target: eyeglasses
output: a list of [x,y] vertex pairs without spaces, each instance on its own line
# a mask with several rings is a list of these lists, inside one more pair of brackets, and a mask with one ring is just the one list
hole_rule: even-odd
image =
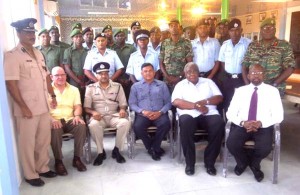
[[262,75],[264,73],[262,72],[251,72],[248,74],[253,75]]
[[56,77],[63,77],[67,75],[65,74],[57,74],[52,76]]
[[261,29],[266,30],[274,30],[276,28],[273,26],[265,26]]

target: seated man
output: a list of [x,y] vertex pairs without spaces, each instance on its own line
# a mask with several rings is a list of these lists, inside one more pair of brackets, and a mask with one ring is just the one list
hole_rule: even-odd
[[125,139],[130,127],[130,121],[124,117],[128,116],[126,113],[127,103],[124,91],[121,84],[114,82],[109,79],[109,71],[110,65],[105,62],[98,62],[93,68],[93,70],[96,74],[98,81],[97,83],[91,84],[86,88],[85,99],[84,104],[84,108],[87,114],[91,115],[91,118],[89,122],[89,127],[91,135],[97,146],[98,155],[94,162],[94,166],[98,166],[102,164],[103,160],[106,159],[106,154],[103,147],[103,138],[104,128],[109,127],[116,127],[117,129],[115,146],[112,152],[112,158],[116,158],[117,163],[125,163],[125,158],[121,155],[119,151],[123,149]]
[[[164,154],[164,150],[161,147],[161,143],[163,139],[166,135],[170,128],[170,122],[168,116],[168,110],[171,108],[170,95],[167,85],[164,82],[154,79],[155,73],[154,67],[149,63],[144,63],[141,67],[142,74],[143,80],[136,83],[132,86],[129,98],[129,103],[130,107],[136,114],[135,121],[133,125],[134,131],[137,136],[142,140],[148,152],[152,157],[153,160],[160,160],[160,157]],[[147,128],[150,126],[156,126],[157,130],[154,137],[150,138],[147,132]]]
[[66,82],[66,74],[64,70],[60,67],[55,67],[52,69],[52,73],[51,77],[53,81],[52,86],[56,96],[57,104],[57,108],[50,111],[52,118],[51,142],[51,146],[54,154],[55,160],[55,169],[58,175],[67,175],[68,173],[62,161],[63,157],[61,147],[62,149],[62,133],[70,133],[74,135],[74,150],[73,167],[76,167],[79,172],[86,171],[86,166],[81,162],[80,158],[83,152],[83,147],[86,137],[86,131],[87,131],[85,123],[82,119],[82,109],[80,95],[78,88],[75,87]]
[[205,129],[208,133],[208,144],[205,150],[204,157],[204,162],[208,175],[216,175],[216,170],[214,166],[216,159],[220,152],[224,131],[224,122],[217,111],[216,107],[222,100],[222,94],[214,82],[210,79],[198,77],[199,73],[198,67],[194,62],[189,62],[184,66],[185,79],[181,81],[176,85],[172,95],[172,103],[177,109],[179,116],[180,134],[180,138],[182,141],[182,147],[186,162],[185,174],[189,175],[193,175],[195,170],[195,157],[194,132],[198,129]]
[[[263,83],[264,69],[261,65],[257,64],[252,66],[251,66],[248,74],[248,78],[251,83],[245,86],[238,88],[235,92],[227,112],[226,114],[229,121],[232,121],[231,131],[227,140],[227,146],[229,151],[235,158],[237,164],[234,170],[235,174],[239,176],[243,173],[245,169],[249,166],[253,173],[256,180],[259,182],[264,178],[264,174],[260,169],[260,162],[269,154],[272,149],[273,137],[273,124],[282,122],[283,118],[283,107],[278,89],[270,85]],[[253,153],[247,153],[243,146],[248,139],[256,140]]]

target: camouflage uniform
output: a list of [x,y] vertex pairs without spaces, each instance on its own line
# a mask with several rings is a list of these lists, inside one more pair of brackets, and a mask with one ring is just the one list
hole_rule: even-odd
[[159,59],[162,60],[165,65],[166,70],[169,75],[178,76],[183,72],[184,67],[186,64],[186,58],[189,57],[193,57],[193,52],[191,43],[188,39],[180,38],[178,42],[174,44],[172,40],[169,38],[164,41],[161,46],[161,50],[160,52]]
[[52,71],[52,67],[53,68],[56,66],[60,66],[61,63],[62,65],[61,50],[59,47],[52,45],[48,45],[50,46],[46,48],[42,46],[37,46],[36,48],[42,52],[45,58],[46,64],[50,72]]
[[[268,84],[273,84],[275,79],[286,69],[290,67],[295,67],[295,62],[293,53],[291,45],[286,41],[275,38],[275,39],[271,45],[266,47],[262,41],[258,41],[250,43],[250,44],[244,58],[242,65],[248,68],[252,65],[257,64],[261,64],[265,69],[265,73],[264,82]],[[282,96],[284,93],[286,84],[283,82],[277,86]]]

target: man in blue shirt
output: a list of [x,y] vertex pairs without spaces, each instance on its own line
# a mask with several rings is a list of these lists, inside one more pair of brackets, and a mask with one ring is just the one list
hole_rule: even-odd
[[[133,125],[134,131],[137,136],[142,140],[148,152],[152,157],[153,160],[160,160],[160,158],[164,153],[163,149],[160,147],[163,139],[169,130],[170,128],[170,122],[168,116],[168,111],[171,107],[170,94],[167,86],[164,82],[154,79],[155,73],[154,69],[152,64],[148,63],[144,63],[141,68],[142,72],[143,80],[136,83],[132,86],[129,98],[129,103],[130,109],[136,113],[135,121]],[[156,126],[157,130],[155,136],[152,138],[150,138],[147,132],[147,128],[150,126]]]

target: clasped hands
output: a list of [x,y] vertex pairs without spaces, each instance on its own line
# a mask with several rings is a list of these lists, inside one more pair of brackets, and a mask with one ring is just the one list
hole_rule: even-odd
[[155,120],[161,116],[161,112],[159,111],[154,111],[156,112],[144,110],[142,112],[143,116],[147,117],[149,120]]
[[255,121],[251,120],[253,121],[245,121],[243,126],[246,130],[248,132],[257,132],[260,127],[261,129],[262,125],[261,121]]
[[205,101],[203,100],[199,101],[198,100],[195,104],[194,102],[194,109],[195,109],[202,113],[203,114],[207,114],[208,112],[208,107],[206,105],[206,99]]
[[[98,120],[96,121],[100,121],[103,117],[103,115],[102,115],[96,111],[93,111],[92,114],[93,119]],[[123,118],[127,117],[127,113],[125,109],[120,109],[119,113],[119,117],[122,118]]]

